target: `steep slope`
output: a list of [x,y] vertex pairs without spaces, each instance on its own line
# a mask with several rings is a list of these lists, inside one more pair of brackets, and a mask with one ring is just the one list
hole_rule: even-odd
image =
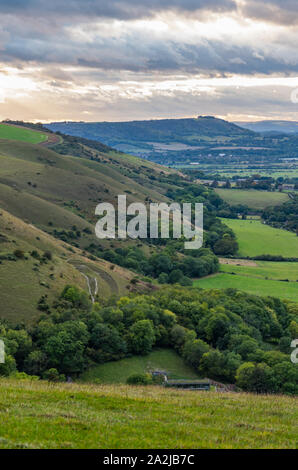
[[[162,200],[167,201],[165,194],[168,188],[168,184],[158,180],[161,169],[154,170],[153,164],[147,165],[134,157],[116,154],[102,155],[97,155],[96,160],[60,155],[49,149],[40,146],[22,142],[0,141],[0,206],[15,215],[36,225],[40,228],[51,233],[63,231],[80,231],[81,235],[74,238],[79,247],[85,247],[94,241],[94,227],[97,219],[94,214],[96,205],[100,202],[108,202],[115,203],[118,194],[127,194],[128,203],[135,201]],[[66,234],[66,241],[71,241],[70,237]],[[102,243],[107,246],[107,241]]]
[[32,321],[41,311],[38,307],[39,300],[45,295],[45,303],[50,306],[67,284],[75,285],[89,292],[94,300],[104,300],[113,295],[123,295],[133,289],[145,290],[149,288],[142,281],[136,286],[129,282],[136,276],[127,269],[121,268],[103,260],[89,258],[80,249],[72,247],[66,243],[53,237],[32,225],[28,224],[0,208],[0,319],[5,319],[15,324],[23,321],[27,323]]

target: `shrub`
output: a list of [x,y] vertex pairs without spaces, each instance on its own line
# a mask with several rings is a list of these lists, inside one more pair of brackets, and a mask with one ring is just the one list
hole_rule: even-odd
[[148,374],[134,374],[130,376],[129,376],[127,380],[127,384],[132,385],[148,385],[152,383],[152,379],[150,375]]
[[24,259],[25,255],[24,251],[20,250],[21,249],[16,249],[14,252],[15,257],[19,259]]

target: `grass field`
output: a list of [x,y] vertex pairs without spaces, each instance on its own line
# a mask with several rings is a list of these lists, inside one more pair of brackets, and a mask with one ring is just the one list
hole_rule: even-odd
[[224,200],[231,205],[235,205],[242,204],[254,209],[262,210],[268,206],[272,206],[279,205],[285,202],[290,198],[284,193],[252,190],[227,189],[218,188],[214,191]]
[[231,448],[295,448],[297,443],[297,431],[296,427],[298,407],[297,399],[284,396],[268,396],[232,393],[200,392],[170,390],[159,387],[133,387],[121,385],[109,385],[102,386],[70,384],[51,384],[43,382],[15,381],[0,379],[0,414],[4,416],[0,421],[0,448],[39,448],[43,449],[64,448],[142,449]]
[[222,219],[223,222],[231,228],[235,232],[239,246],[239,256],[249,256],[251,257],[265,254],[276,255],[280,255],[286,257],[298,257],[298,238],[295,233],[286,231],[281,229],[276,229],[261,223],[260,221],[254,220]]
[[168,372],[170,378],[176,379],[180,378],[191,379],[198,379],[199,377],[193,369],[186,365],[182,359],[174,350],[168,349],[156,349],[153,352],[146,356],[136,356],[96,366],[90,369],[80,377],[80,381],[87,382],[91,382],[97,379],[102,383],[112,384],[113,383],[126,383],[127,378],[132,374],[141,373],[141,374],[149,372],[156,369]]
[[36,144],[43,142],[47,140],[47,135],[40,132],[35,131],[28,128],[23,128],[15,126],[4,124],[0,124],[0,139],[3,139],[19,141]]
[[[245,276],[252,277],[275,280],[281,280],[298,281],[298,263],[286,262],[273,262],[257,261],[255,266],[240,266],[221,264],[220,270],[227,273],[234,273]],[[298,290],[298,284],[297,287]]]
[[283,299],[287,299],[298,303],[298,283],[294,282],[286,282],[262,279],[255,277],[250,277],[242,275],[233,275],[226,273],[219,273],[219,274],[194,281],[194,286],[206,289],[220,289],[233,288],[247,292],[259,296],[268,296],[277,297]]

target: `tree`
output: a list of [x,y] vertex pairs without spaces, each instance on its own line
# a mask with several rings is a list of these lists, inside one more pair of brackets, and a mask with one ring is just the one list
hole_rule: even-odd
[[59,374],[58,370],[54,368],[52,368],[48,370],[43,374],[43,378],[51,382],[64,382],[65,380],[65,375],[63,374]]
[[183,277],[183,272],[179,269],[178,269],[171,271],[171,273],[169,275],[169,283],[174,284],[179,282]]
[[85,363],[84,355],[85,349],[89,339],[89,334],[86,326],[83,322],[77,321],[68,321],[56,326],[57,328],[56,333],[49,337],[43,347],[43,350],[47,356],[50,367],[58,367],[60,372],[67,374],[77,374],[83,371]]
[[96,351],[94,358],[97,362],[105,362],[110,360],[114,360],[122,358],[125,354],[127,349],[126,344],[124,340],[117,329],[111,325],[101,324],[103,323],[96,323],[91,332],[90,343],[91,347],[95,349]]
[[226,314],[219,312],[221,311],[215,311],[210,317],[210,318],[205,329],[207,337],[207,338],[212,344],[216,345],[218,339],[223,337],[228,330],[230,323],[229,319]]
[[140,320],[133,324],[129,331],[128,337],[128,341],[130,346],[131,351],[136,354],[140,354],[145,355],[149,353],[152,349],[152,347],[155,341],[155,337],[153,325],[151,320]]
[[208,352],[210,348],[209,345],[202,340],[201,339],[197,339],[195,340],[191,340],[186,342],[184,347],[183,350],[183,358],[191,365],[196,368],[200,365],[200,362],[203,355]]
[[203,375],[207,376],[216,380],[227,381],[231,383],[235,381],[236,372],[241,363],[241,357],[233,352],[223,353],[217,350],[213,350],[208,352],[203,355],[200,364],[199,368],[199,372]]
[[31,375],[36,375],[41,376],[46,367],[47,360],[46,356],[43,352],[39,350],[36,350],[31,352],[25,360],[24,363],[24,368],[27,373]]
[[167,284],[169,282],[169,278],[168,274],[164,273],[161,273],[158,277],[158,283],[161,284]]
[[256,364],[249,362],[244,362],[238,369],[236,375],[236,384],[241,388],[246,391],[254,392],[259,393],[265,393],[274,391],[274,373],[272,369],[266,364],[262,363]]
[[16,370],[16,363],[14,357],[8,354],[6,354],[5,357],[5,363],[0,363],[0,377],[3,376],[8,376],[15,372]]
[[238,244],[236,240],[229,237],[225,238],[223,238],[219,240],[215,243],[213,247],[214,251],[215,254],[220,255],[234,255],[238,250]]

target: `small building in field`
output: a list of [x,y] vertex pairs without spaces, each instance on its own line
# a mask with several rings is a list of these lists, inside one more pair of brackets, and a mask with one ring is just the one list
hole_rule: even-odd
[[190,390],[200,390],[209,391],[211,388],[211,382],[209,379],[195,380],[197,379],[191,380],[179,379],[177,380],[168,380],[165,384],[166,387],[170,387],[179,389]]

